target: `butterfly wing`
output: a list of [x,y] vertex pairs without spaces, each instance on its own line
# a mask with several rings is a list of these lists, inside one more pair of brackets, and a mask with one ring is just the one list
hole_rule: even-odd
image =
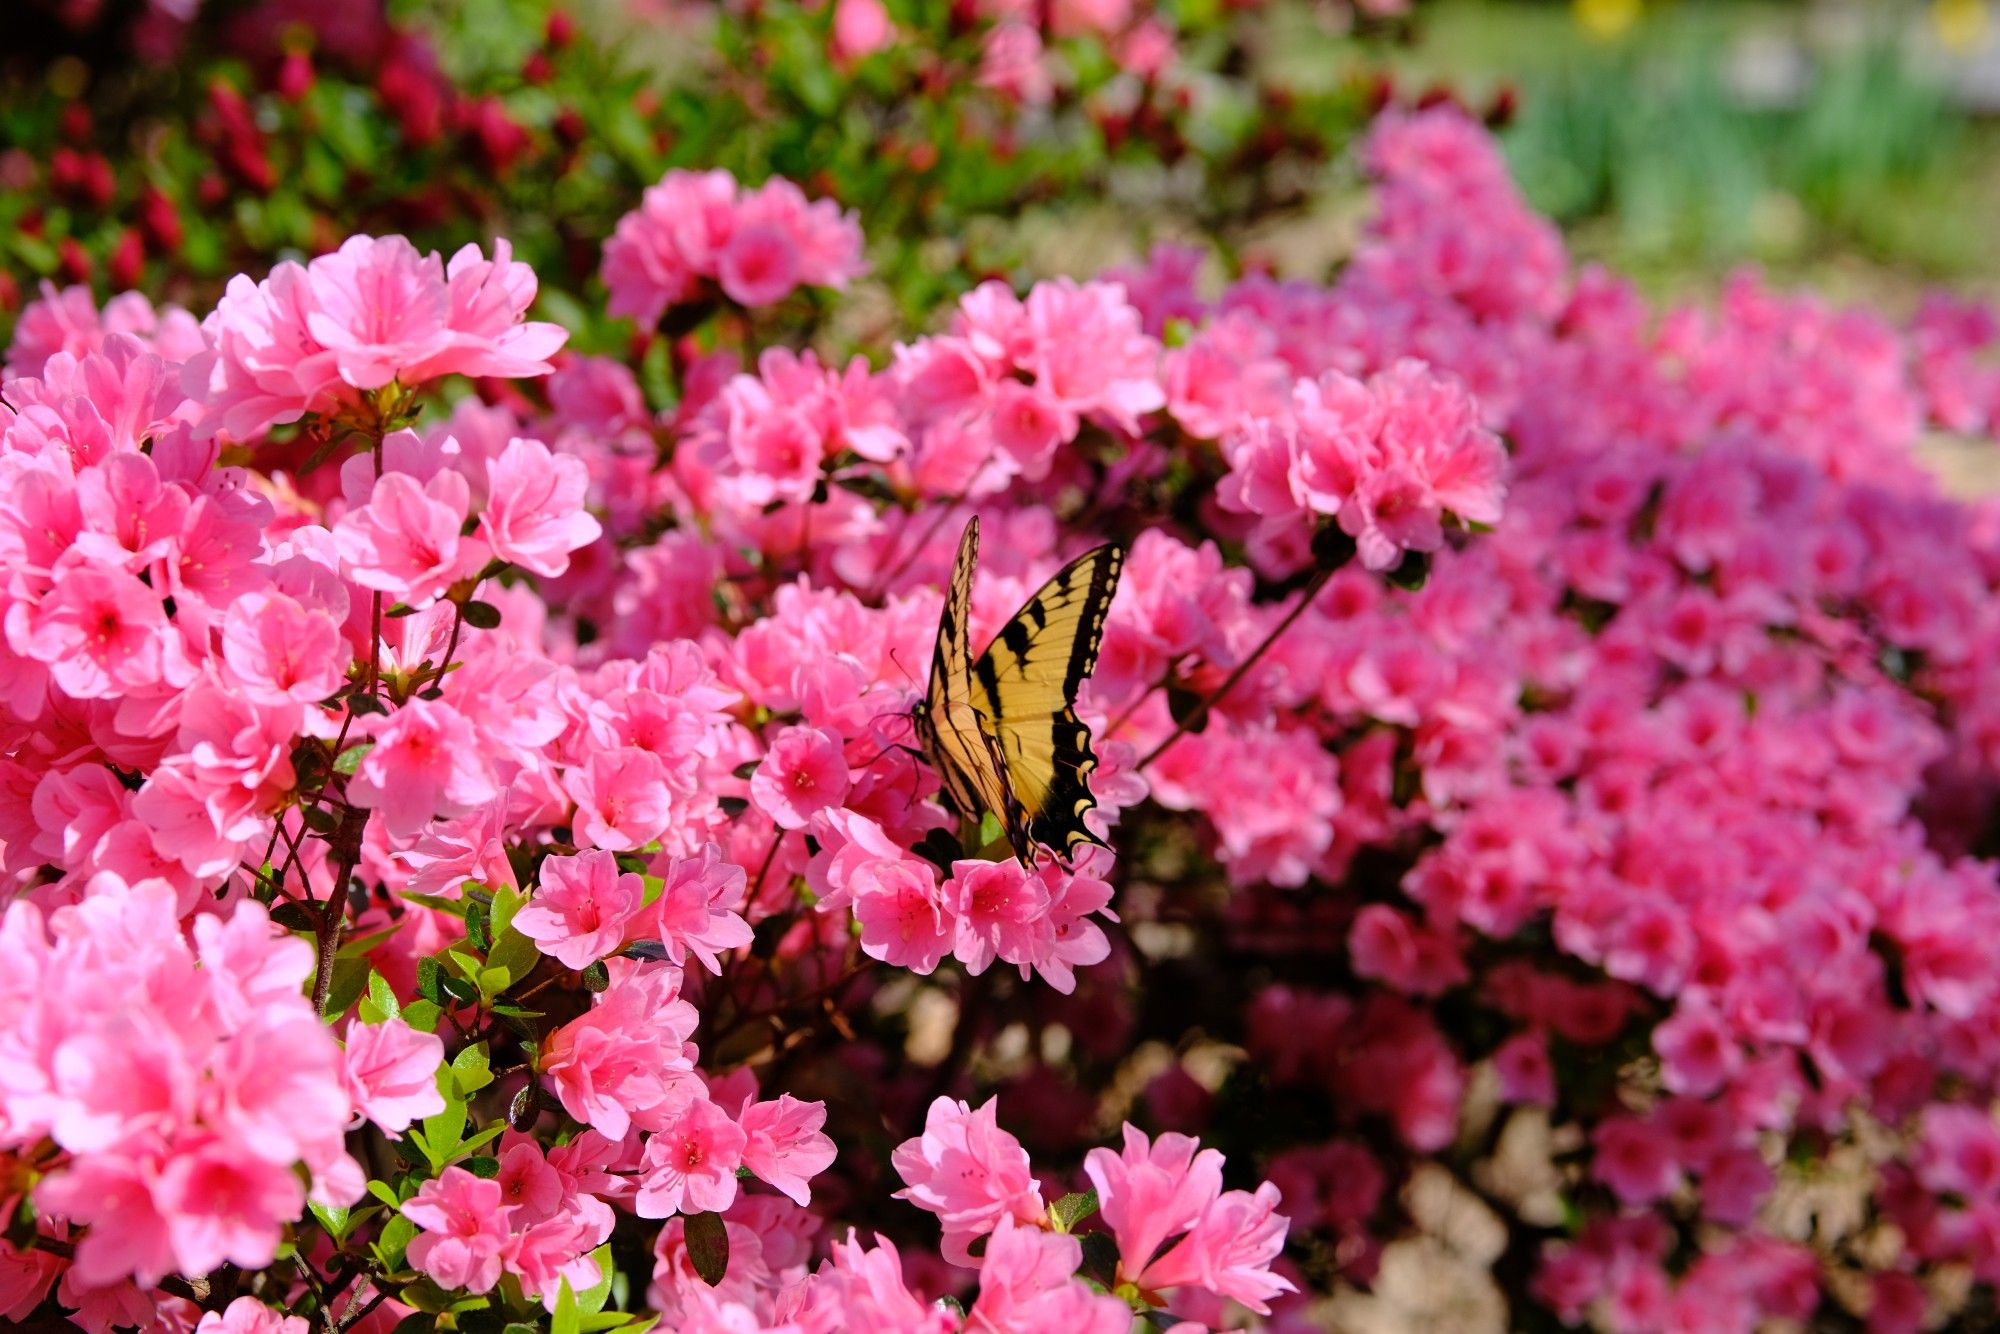
[[[974,819],[981,810],[990,810],[1003,819],[1012,841],[1018,828],[1025,839],[1025,820],[1007,782],[1000,743],[992,722],[975,704],[968,635],[972,581],[979,544],[979,522],[976,516],[968,522],[960,542],[937,633],[928,690],[914,717],[922,747],[940,778],[947,799],[960,818]],[[1015,839],[1017,853],[1023,845]]]
[[1073,705],[1079,685],[1092,672],[1125,553],[1107,544],[1084,554],[1063,568],[1027,601],[970,668],[969,692],[977,710],[989,720],[996,742],[1003,785],[1025,816],[1028,841],[1046,845],[1067,859],[1080,843],[1102,844],[1085,826],[1084,815],[1096,805],[1087,777],[1098,766],[1089,729],[1077,716]]

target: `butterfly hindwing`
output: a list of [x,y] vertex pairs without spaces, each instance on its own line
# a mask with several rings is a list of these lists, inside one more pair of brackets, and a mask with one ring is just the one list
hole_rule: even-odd
[[1089,731],[1073,710],[1076,690],[1092,670],[1124,553],[1114,546],[1099,547],[1065,566],[1013,616],[978,660],[970,657],[968,641],[972,577],[978,550],[978,519],[973,518],[962,536],[940,621],[929,689],[916,719],[920,736],[954,809],[965,819],[985,808],[999,816],[1016,855],[1027,864],[1039,842],[1068,859],[1078,844],[1101,842],[1085,827],[1083,815],[1096,804],[1086,780],[1097,764]]

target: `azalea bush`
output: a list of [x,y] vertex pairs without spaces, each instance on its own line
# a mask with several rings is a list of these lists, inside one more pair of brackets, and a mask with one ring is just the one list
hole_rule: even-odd
[[[1980,304],[1939,296],[1905,325],[1740,278],[1714,309],[1649,310],[1617,275],[1576,268],[1470,115],[1442,105],[1391,108],[1355,147],[1370,217],[1350,262],[1327,281],[1282,281],[1232,264],[1228,224],[1110,271],[1012,284],[961,251],[936,273],[915,264],[930,213],[714,155],[605,184],[565,247],[478,234],[503,213],[438,211],[412,237],[365,221],[285,259],[250,226],[228,233],[226,283],[162,250],[105,299],[80,282],[26,291],[0,378],[0,1195],[0,1317],[91,1329],[992,1330],[1325,1327],[1328,1295],[1366,1289],[1418,1220],[1411,1183],[1444,1178],[1505,1235],[1489,1276],[1517,1327],[1747,1331],[1773,1320],[1891,1332],[1987,1314],[2000,1268],[1995,794],[2000,792],[2000,529],[1990,508],[1945,499],[1913,452],[1923,432],[2000,429],[2000,323]],[[978,812],[949,811],[913,728],[960,530],[976,514],[987,534],[972,601],[976,648],[1068,557],[1106,540],[1129,553],[1079,713],[1095,735],[1093,848],[1022,866]],[[927,305],[833,356],[828,335],[873,283]],[[870,34],[853,3],[782,18]],[[967,20],[982,59],[1019,14]],[[367,212],[328,201],[313,236]]]

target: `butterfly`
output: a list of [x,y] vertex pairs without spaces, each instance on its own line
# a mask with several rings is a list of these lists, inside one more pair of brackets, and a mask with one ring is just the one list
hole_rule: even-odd
[[1090,731],[1074,710],[1077,688],[1094,668],[1105,620],[1123,563],[1124,551],[1113,545],[1100,546],[1071,561],[1027,601],[976,660],[968,641],[972,581],[979,543],[979,520],[975,515],[963,531],[939,625],[927,693],[911,714],[924,754],[940,776],[947,799],[962,819],[987,809],[997,816],[1019,861],[1032,866],[1036,845],[1045,845],[1067,862],[1079,844],[1105,844],[1085,826],[1084,815],[1097,804],[1086,779],[1097,766]]

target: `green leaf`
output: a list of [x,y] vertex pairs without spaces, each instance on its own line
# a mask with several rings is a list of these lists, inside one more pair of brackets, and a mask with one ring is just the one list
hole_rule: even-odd
[[506,1128],[504,1124],[497,1124],[479,1131],[463,1140],[459,1147],[461,1152],[469,1153],[489,1143],[501,1135]]
[[595,993],[604,991],[609,985],[608,969],[601,960],[592,963],[582,971],[580,975],[587,990]]
[[379,972],[370,970],[367,987],[369,1003],[386,1019],[400,1017],[401,1006],[388,982]]
[[492,604],[477,600],[470,600],[461,605],[461,613],[466,624],[481,630],[490,630],[498,628],[502,622],[502,615],[500,609]]
[[533,941],[510,927],[504,930],[496,929],[493,946],[488,955],[489,966],[508,973],[508,986],[526,978],[534,969],[542,957],[538,948]]
[[313,1216],[337,1244],[343,1241],[352,1223],[353,1209],[345,1207],[324,1206],[310,1201],[308,1206]]
[[[405,1248],[417,1236],[418,1229],[414,1222],[399,1213],[387,1221],[373,1247],[374,1252],[384,1269],[392,1272],[403,1267]],[[410,1300],[406,1295],[403,1300]]]
[[[483,955],[492,947],[491,908],[474,900],[468,907],[466,915],[467,932],[466,937],[467,943]],[[473,975],[472,970],[468,969],[467,976]]]
[[405,902],[418,904],[463,919],[468,905],[466,900],[414,892],[404,891],[397,896]]
[[417,965],[417,985],[420,996],[442,1009],[445,998],[445,993],[442,986],[443,974],[442,966],[435,957],[419,958]]
[[481,1155],[476,1155],[463,1160],[459,1165],[472,1174],[483,1179],[492,1179],[498,1176],[501,1165],[496,1157]]
[[342,959],[362,956],[367,954],[401,930],[407,917],[384,929],[353,937],[346,941],[338,952],[337,957]]
[[333,769],[342,775],[351,776],[356,773],[362,760],[374,748],[375,743],[371,741],[361,741],[349,746],[334,760]]
[[1049,1214],[1059,1232],[1067,1233],[1072,1231],[1076,1224],[1098,1211],[1099,1200],[1095,1190],[1065,1194],[1049,1207]]
[[577,1294],[577,1303],[583,1313],[592,1314],[602,1311],[611,1293],[615,1270],[609,1242],[594,1249],[590,1257],[599,1270],[599,1280],[589,1288]]
[[490,1066],[490,1056],[484,1043],[478,1043],[464,1048],[452,1059],[451,1066],[454,1081],[462,1097],[467,1098],[492,1083],[493,1079]]
[[517,912],[528,903],[530,896],[510,885],[501,885],[494,890],[491,907],[491,931],[496,940],[508,930]]
[[711,1287],[717,1286],[726,1275],[729,1259],[729,1243],[725,1225],[721,1216],[712,1211],[686,1217],[684,1227],[684,1240],[690,1260],[698,1276]]
[[367,1182],[367,1189],[370,1194],[393,1210],[399,1208],[401,1201],[394,1190],[386,1182],[376,1179],[372,1179]]
[[344,1014],[363,994],[371,967],[365,958],[341,959],[336,958],[326,1003],[322,1011],[322,1018],[332,1019]]
[[425,1155],[434,1171],[440,1171],[455,1156],[466,1124],[467,1108],[462,1100],[451,1098],[443,1110],[425,1119],[423,1127]]
[[550,1329],[551,1334],[581,1334],[581,1314],[574,1294],[567,1279],[562,1279]]
[[401,1018],[414,1029],[426,1032],[433,1032],[442,1015],[441,1007],[431,1000],[425,999],[417,999],[403,1006]]

